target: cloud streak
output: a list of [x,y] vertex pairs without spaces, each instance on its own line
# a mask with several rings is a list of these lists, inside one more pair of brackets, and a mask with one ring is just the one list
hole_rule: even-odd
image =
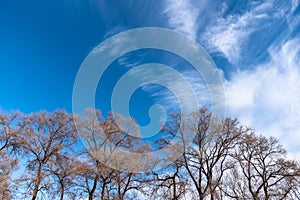
[[[182,0],[178,1],[166,0],[167,5],[165,11],[168,18],[168,22],[171,27],[195,39],[199,39],[202,44],[208,49],[210,53],[215,53],[224,57],[235,67],[246,70],[238,71],[231,75],[230,80],[226,80],[226,99],[227,113],[232,117],[238,117],[242,123],[250,127],[255,128],[257,133],[269,136],[274,136],[280,140],[288,150],[290,154],[297,154],[300,158],[300,126],[300,65],[300,39],[290,39],[291,32],[296,30],[299,26],[299,14],[295,13],[299,6],[299,0],[291,0],[284,3],[272,0],[260,1],[248,1],[246,8],[241,12],[232,12],[230,5],[222,4],[218,13],[211,13],[210,19],[205,25],[205,27],[199,27],[198,19],[201,12],[199,4],[197,4],[198,8],[192,6],[191,0],[185,1]],[[266,53],[267,56],[263,55],[264,63],[256,63],[257,58],[262,53],[254,54],[256,49],[261,47],[260,52]],[[252,66],[245,66],[241,67],[241,62],[248,56]],[[203,88],[196,94],[203,95]],[[262,37],[254,40],[254,35]],[[199,35],[200,28],[205,30]],[[285,30],[282,25],[287,26]]]
[[[187,70],[182,73],[175,71],[171,73],[163,68],[159,68],[155,70],[152,68],[136,68],[129,73],[131,79],[138,79],[144,82],[151,75],[151,83],[156,84],[164,83],[166,89],[162,90],[157,88],[157,86],[150,84],[141,85],[142,89],[150,94],[153,99],[157,104],[161,103],[167,110],[178,111],[183,108],[174,106],[178,106],[179,100],[186,106],[188,112],[192,112],[195,111],[195,107],[199,108],[203,106],[208,106],[210,103],[210,97],[207,89],[204,82],[196,71],[192,70]],[[198,105],[195,105],[191,98],[194,94],[194,98],[198,98],[194,101],[198,101]],[[173,94],[170,93],[173,92]]]
[[227,106],[227,110],[230,115],[239,118],[243,124],[255,128],[258,133],[270,136],[274,136],[278,138],[291,153],[296,153],[300,155],[299,151],[300,145],[299,143],[300,139],[300,81],[300,70],[299,66],[300,60],[300,39],[291,39],[278,48],[274,45],[268,49],[272,60],[268,62],[260,65],[253,70],[238,72],[234,74],[231,80],[226,82]]
[[212,18],[201,37],[201,40],[209,50],[210,52],[215,53],[221,53],[231,64],[237,65],[241,59],[241,54],[244,49],[246,49],[246,43],[251,35],[252,34],[260,30],[266,26],[270,26],[273,22],[272,19],[277,19],[285,17],[289,10],[292,5],[286,6],[282,6],[280,5],[277,9],[272,0],[268,0],[261,3],[250,3],[248,6],[248,10],[241,14],[233,13],[235,14],[224,15],[225,12],[220,14],[218,18]]
[[192,38],[195,39],[197,38],[197,33],[198,27],[197,20],[199,13],[200,10],[193,5],[191,1],[192,0],[166,0],[165,3],[165,7],[164,12],[168,18],[168,22],[171,27],[178,31],[183,33]]

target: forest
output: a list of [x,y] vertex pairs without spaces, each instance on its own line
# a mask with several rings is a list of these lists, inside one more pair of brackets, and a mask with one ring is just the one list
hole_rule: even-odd
[[[135,126],[134,119],[126,119],[119,116],[117,120],[123,124],[122,130],[111,113],[108,117],[103,117],[99,110],[88,109],[84,117],[70,114],[63,110],[57,110],[53,112],[44,111],[28,114],[23,114],[19,112],[0,113],[0,199],[90,199],[112,200],[133,199],[168,199],[172,200],[187,199],[211,200],[232,199],[277,199],[300,199],[300,169],[298,161],[288,159],[286,151],[276,138],[256,134],[254,130],[244,126],[236,119],[227,118],[217,119],[207,109],[203,108],[187,117],[180,114],[173,114],[169,123],[162,128],[162,134],[167,137],[161,137],[152,143],[146,142],[139,138],[139,131]],[[129,160],[120,153],[113,153],[116,147],[139,153],[150,152],[156,149],[162,149],[176,138],[180,143],[177,150],[174,146],[173,154],[165,156],[167,165],[158,170],[154,158],[145,158],[148,162],[141,163],[137,160]],[[147,170],[137,172],[133,170],[141,165],[148,165]],[[174,155],[182,150],[183,153],[174,160]],[[116,163],[120,165],[120,170],[113,167]],[[90,116],[95,114],[98,120],[94,120]],[[124,165],[131,170],[123,171]],[[106,138],[102,138],[100,132],[105,134]],[[111,167],[108,162],[115,162]],[[193,134],[192,139],[186,136]]]

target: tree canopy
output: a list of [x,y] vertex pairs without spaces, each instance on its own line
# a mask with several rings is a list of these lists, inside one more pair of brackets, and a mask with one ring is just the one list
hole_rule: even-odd
[[[162,147],[175,138],[183,144],[179,148],[184,147],[184,153],[177,159],[162,169],[154,170],[155,158],[144,158],[149,162],[153,162],[148,171],[138,173],[131,171],[123,171],[112,167],[108,163],[113,162],[131,169],[137,168],[142,164],[135,160],[130,160],[121,153],[115,153],[115,146],[135,152],[148,152],[153,150],[154,146],[139,139],[140,134],[133,119],[126,119],[119,116],[118,120],[127,129],[121,128],[111,114],[106,119],[102,116],[100,111],[90,110],[83,116],[74,116],[62,110],[51,112],[39,112],[26,115],[16,112],[0,114],[0,199],[99,199],[103,200],[140,199],[198,199],[202,200],[207,199],[300,199],[300,170],[299,163],[295,160],[287,159],[287,152],[275,138],[256,135],[252,129],[241,125],[237,119],[226,118],[217,120],[207,109],[203,108],[187,117],[176,113],[168,125],[163,127],[163,133],[173,137],[162,137],[152,143],[158,146]],[[95,111],[98,120],[92,120],[88,116]],[[195,135],[191,141],[186,137],[186,133]]]

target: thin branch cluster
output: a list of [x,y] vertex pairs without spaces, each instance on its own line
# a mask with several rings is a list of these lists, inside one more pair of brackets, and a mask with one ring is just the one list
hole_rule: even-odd
[[[172,200],[187,199],[213,200],[230,199],[253,199],[257,200],[280,199],[300,199],[300,169],[298,161],[287,159],[286,151],[275,138],[256,135],[252,129],[240,125],[237,119],[216,119],[210,112],[203,108],[187,117],[179,114],[174,114],[169,122],[161,130],[162,137],[150,144],[141,139],[138,127],[133,119],[126,119],[121,116],[117,116],[118,123],[111,113],[106,119],[98,110],[88,109],[84,116],[75,116],[61,110],[53,112],[39,112],[26,115],[16,112],[0,114],[0,199],[90,199],[112,200],[133,199],[168,199]],[[151,165],[146,172],[135,173],[131,171],[121,171],[115,168],[116,163],[129,169],[137,168],[142,164],[135,160],[130,160],[121,153],[116,153],[116,147],[138,153],[149,152],[160,149],[169,144],[173,140],[179,141],[181,145],[174,145],[172,151],[168,153],[166,162],[172,163],[157,171],[153,164],[154,158],[145,158]],[[174,162],[172,152],[181,152],[182,148],[184,153]]]

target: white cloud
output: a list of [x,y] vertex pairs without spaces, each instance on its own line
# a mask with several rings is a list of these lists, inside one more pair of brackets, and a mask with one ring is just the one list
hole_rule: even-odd
[[277,8],[275,8],[273,0],[269,0],[264,2],[256,3],[250,3],[247,11],[242,14],[235,14],[229,15],[224,17],[223,14],[219,14],[220,17],[214,18],[210,21],[201,37],[201,41],[206,45],[210,52],[217,52],[221,53],[225,57],[233,64],[237,64],[240,59],[241,52],[244,48],[245,43],[248,39],[252,33],[272,22],[270,19],[274,18],[280,18],[284,16],[289,10],[284,6]]
[[298,26],[299,28],[300,20],[300,16],[299,14],[295,14],[296,9],[299,7],[300,1],[300,0],[292,0],[292,6],[289,13],[288,12],[287,19],[288,25],[291,32],[297,28]]
[[300,80],[300,39],[294,39],[287,42],[278,48],[272,46],[269,50],[271,59],[268,63],[257,66],[254,70],[239,72],[233,75],[232,79],[226,83],[227,105],[227,111],[231,116],[239,118],[243,124],[255,128],[257,133],[269,136],[274,136],[278,138],[291,153],[300,154]]
[[294,13],[299,5],[300,1],[298,0],[292,0],[292,7],[290,12],[293,13]]
[[253,12],[248,12],[241,16],[233,15],[229,16],[225,18],[218,18],[215,25],[211,24],[207,29],[205,33],[203,34],[202,39],[207,45],[209,49],[213,52],[217,51],[222,53],[231,63],[235,63],[239,60],[240,56],[241,49],[244,43],[249,36],[255,29],[255,24],[260,20],[268,16],[261,14],[256,14]]
[[125,28],[121,26],[118,26],[110,28],[110,30],[106,32],[103,38],[106,39],[110,37],[123,31],[125,31]]
[[[200,107],[209,105],[210,97],[207,89],[203,80],[201,79],[199,74],[194,71],[187,70],[181,73],[171,68],[166,68],[159,66],[154,65],[151,67],[147,66],[145,67],[135,68],[129,72],[128,76],[129,76],[131,80],[139,80],[140,82],[158,84],[166,87],[166,90],[158,90],[156,86],[151,84],[139,85],[142,89],[150,94],[156,103],[163,103],[162,107],[163,106],[167,109],[175,110],[179,109],[183,109],[181,106],[185,105],[186,111],[191,112],[196,110]],[[178,105],[177,103],[182,103],[179,107],[174,107]],[[172,96],[170,92],[174,93]],[[194,104],[198,101],[198,103]]]
[[191,1],[192,0],[166,0],[165,3],[165,8],[164,12],[167,16],[169,25],[176,30],[185,34],[190,37],[196,40],[198,27],[197,23],[197,20],[199,13],[200,10],[193,5]]

